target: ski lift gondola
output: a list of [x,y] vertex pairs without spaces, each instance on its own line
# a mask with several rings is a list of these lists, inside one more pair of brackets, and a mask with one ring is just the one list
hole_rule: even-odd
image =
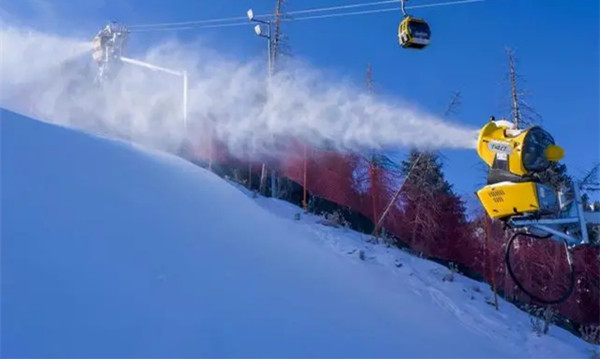
[[429,45],[431,33],[429,26],[425,20],[414,18],[410,16],[406,16],[400,24],[398,31],[399,43],[403,48],[422,49]]
[[415,18],[407,14],[404,7],[404,0],[401,0],[402,11],[404,18],[399,25],[398,30],[398,36],[400,45],[404,48],[422,49],[429,45],[431,36],[431,31],[427,22],[423,19]]

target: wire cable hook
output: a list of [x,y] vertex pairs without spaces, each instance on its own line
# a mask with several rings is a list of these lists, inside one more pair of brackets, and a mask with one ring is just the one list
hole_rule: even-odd
[[404,17],[408,17],[409,15],[406,13],[405,8],[405,0],[400,0],[401,4],[401,10],[404,16]]

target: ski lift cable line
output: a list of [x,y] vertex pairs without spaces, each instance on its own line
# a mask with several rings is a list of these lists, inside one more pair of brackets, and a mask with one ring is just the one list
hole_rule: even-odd
[[[387,12],[398,11],[402,8],[396,7],[391,8],[386,8],[370,10],[366,10],[350,12],[345,12],[329,14],[318,15],[314,15],[301,17],[288,19],[282,19],[282,21],[292,21],[307,20],[327,18],[360,15],[378,13]],[[455,5],[482,2],[487,0],[461,0],[459,1],[455,1],[429,4],[408,6],[404,8],[409,9],[426,8],[433,7]]]
[[[212,19],[163,23],[145,24],[133,25],[128,27],[132,30],[140,31],[145,28],[167,28],[173,26],[188,26],[233,21],[246,20],[248,17],[241,16],[239,17],[229,17]],[[345,5],[341,6],[318,8],[294,11],[286,12],[287,15],[302,14],[317,12],[322,12],[360,7],[380,5],[390,3],[397,3],[399,0],[387,0],[385,1]],[[399,11],[401,8],[390,8],[371,10],[358,11],[354,12],[344,12],[329,14],[283,19],[285,21],[305,20],[332,17],[337,17],[376,13],[383,12]],[[487,0],[461,0],[459,1],[450,1],[427,4],[407,6],[406,9],[413,9],[455,5],[482,2]],[[272,16],[272,14],[262,14],[254,16],[257,18],[267,18]],[[230,26],[238,26],[242,23],[233,23],[236,25],[230,24],[223,24],[223,27]],[[206,26],[207,27],[222,27],[220,25]],[[196,26],[193,28],[205,28]]]
[[[361,15],[378,13],[399,11],[401,9],[397,7],[388,8],[350,12],[335,13],[331,14],[315,15],[301,17],[288,19],[282,19],[282,21],[295,21],[308,20],[328,18]],[[458,1],[421,5],[417,5],[410,7],[406,7],[406,9],[413,9],[417,8],[454,5],[481,2],[486,0],[462,0]]]
[[[399,0],[384,0],[386,1],[369,2],[336,6],[317,8],[313,8],[309,9],[286,12],[286,14],[290,15],[317,12],[322,12],[347,9],[352,8],[382,5],[399,2]],[[236,17],[228,17],[213,19],[199,20],[179,22],[156,23],[140,24],[131,25],[130,28],[156,27],[165,26],[188,25],[192,25],[208,23],[223,22],[239,20],[245,20],[248,18],[244,16],[238,16]],[[256,18],[273,16],[270,14],[262,14],[260,15],[256,15]]]
[[130,32],[134,33],[145,32],[168,31],[192,30],[198,29],[213,28],[233,27],[240,26],[246,26],[251,25],[246,21],[242,22],[223,24],[206,25],[198,26],[187,26],[173,27],[151,28],[142,28],[138,29],[138,28],[130,30]]
[[[175,22],[155,23],[139,24],[127,26],[131,29],[137,29],[153,27],[163,27],[176,26],[193,25],[197,25],[215,23],[232,21],[247,20],[247,17],[243,16],[239,16],[235,17],[228,17],[212,19],[199,20],[187,21]],[[269,16],[267,15],[256,15],[258,17]]]
[[399,0],[387,0],[383,1],[364,3],[352,4],[336,6],[319,8],[312,8],[310,9],[291,11],[285,13],[291,15],[317,12],[324,12],[337,10],[341,10],[360,7],[376,6],[381,5],[395,3],[399,3]]

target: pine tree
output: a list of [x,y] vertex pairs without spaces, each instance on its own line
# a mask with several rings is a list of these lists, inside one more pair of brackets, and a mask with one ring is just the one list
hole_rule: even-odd
[[432,256],[451,258],[456,248],[456,244],[466,231],[467,224],[464,205],[463,201],[454,193],[450,184],[445,180],[438,154],[430,152],[411,151],[409,158],[401,163],[401,172],[406,178],[403,192],[402,205],[404,210],[403,233],[403,239],[407,241],[417,250]]

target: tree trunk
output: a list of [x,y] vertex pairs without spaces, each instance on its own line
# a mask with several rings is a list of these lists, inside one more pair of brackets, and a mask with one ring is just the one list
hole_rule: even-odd
[[[420,222],[420,204],[417,204],[415,219],[413,222],[412,232],[411,239],[411,246],[415,247],[416,236],[418,227]],[[421,246],[419,246],[420,248],[419,251],[423,252],[425,248],[421,248]]]

